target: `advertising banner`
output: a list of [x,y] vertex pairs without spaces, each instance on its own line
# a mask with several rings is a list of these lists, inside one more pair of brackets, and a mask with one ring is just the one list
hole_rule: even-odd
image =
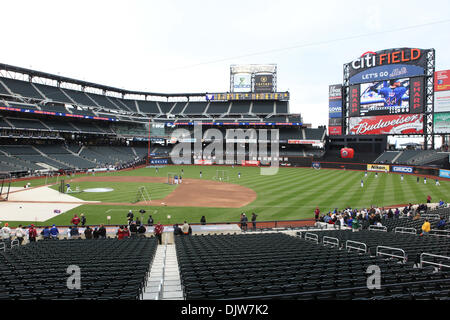
[[443,71],[439,71],[435,72],[435,90],[436,92],[441,91],[450,91],[450,70],[447,70]]
[[450,113],[435,113],[434,116],[434,129],[435,133],[439,133],[448,134],[450,133]]
[[311,145],[316,145],[321,143],[321,141],[317,140],[288,140],[288,144],[294,144]]
[[268,93],[273,92],[274,87],[273,82],[273,75],[269,74],[265,75],[255,75],[254,78],[254,92],[257,93],[263,93],[267,92]]
[[329,88],[329,118],[342,118],[342,85],[330,85]]
[[208,160],[194,159],[194,164],[197,165],[213,165],[213,164],[212,160]]
[[150,164],[153,165],[167,165],[168,163],[168,159],[150,159]]
[[450,112],[450,91],[440,91],[435,93],[434,108],[434,112]]
[[423,114],[415,114],[411,115],[389,115],[383,116],[361,117],[351,118],[349,121],[349,134],[354,135],[380,135],[384,134],[388,135],[413,134],[423,134]]
[[448,170],[440,169],[439,174],[440,177],[445,178],[450,178],[450,170]]
[[256,167],[260,166],[260,161],[252,160],[247,160],[242,161],[242,166],[246,167],[244,166]]
[[392,172],[405,173],[413,173],[414,171],[415,170],[411,167],[399,166],[392,166]]
[[329,133],[330,137],[332,135],[342,135],[342,127],[340,126],[333,126],[335,127],[329,126]]
[[398,49],[389,49],[376,52],[369,51],[365,53],[359,58],[348,64],[349,70],[350,85],[361,83],[401,78],[408,78],[416,76],[421,76],[425,75],[427,64],[427,57],[429,50],[414,48],[400,48]]
[[350,98],[349,113],[349,117],[356,117],[360,116],[360,88],[359,84],[354,86],[350,86],[349,91]]
[[251,92],[251,74],[245,73],[240,73],[238,74],[234,74],[233,77],[233,92]]
[[367,166],[367,170],[370,171],[385,172],[389,172],[390,168],[390,166],[388,165],[380,165],[368,164]]

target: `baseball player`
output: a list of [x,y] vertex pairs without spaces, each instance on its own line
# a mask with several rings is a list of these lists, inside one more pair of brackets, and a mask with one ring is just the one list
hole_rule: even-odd
[[202,178],[202,171],[200,171],[200,178]]
[[424,184],[427,184],[427,179],[428,178],[424,177]]
[[361,180],[361,188],[365,187],[364,186],[364,182],[365,181]]
[[370,88],[370,92],[371,91],[375,92],[384,97],[384,107],[393,107],[398,106],[399,108],[402,104],[402,98],[408,90],[407,87],[402,86],[401,82],[397,80],[389,80],[389,86],[387,81],[384,81],[383,87],[380,89],[378,89],[374,86]]
[[440,186],[440,183],[438,179],[437,178],[435,182],[436,186]]
[[402,173],[401,175],[401,181],[405,180],[404,179],[404,175]]
[[241,173],[239,171],[238,173],[238,177],[240,180],[241,176]]
[[66,192],[67,193],[72,192],[70,185],[71,184],[66,184],[67,189]]

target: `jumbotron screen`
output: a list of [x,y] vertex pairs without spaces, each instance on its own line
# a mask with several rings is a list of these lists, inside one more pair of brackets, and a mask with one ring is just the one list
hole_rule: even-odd
[[415,114],[424,112],[425,98],[425,85],[423,76],[414,78],[404,78],[387,80],[358,84],[350,86],[349,90],[350,98],[349,117],[358,117],[384,115],[407,114],[413,113]]
[[361,84],[360,93],[361,93],[360,104],[360,116],[384,115],[391,114],[402,114],[410,112],[409,104],[410,96],[410,81],[409,78],[406,79],[387,80]]

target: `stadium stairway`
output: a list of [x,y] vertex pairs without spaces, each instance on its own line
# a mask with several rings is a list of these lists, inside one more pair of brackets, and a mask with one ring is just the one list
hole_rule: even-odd
[[142,300],[184,300],[183,295],[177,257],[175,247],[175,245],[159,245],[157,249],[153,263],[151,267],[151,271],[147,281],[147,285],[142,296]]

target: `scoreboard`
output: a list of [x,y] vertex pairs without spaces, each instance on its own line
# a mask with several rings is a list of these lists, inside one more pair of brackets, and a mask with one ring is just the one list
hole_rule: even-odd
[[231,101],[244,100],[242,101],[249,100],[269,100],[284,101],[288,101],[290,97],[289,92],[285,92],[281,93],[218,93],[206,94],[206,101]]

